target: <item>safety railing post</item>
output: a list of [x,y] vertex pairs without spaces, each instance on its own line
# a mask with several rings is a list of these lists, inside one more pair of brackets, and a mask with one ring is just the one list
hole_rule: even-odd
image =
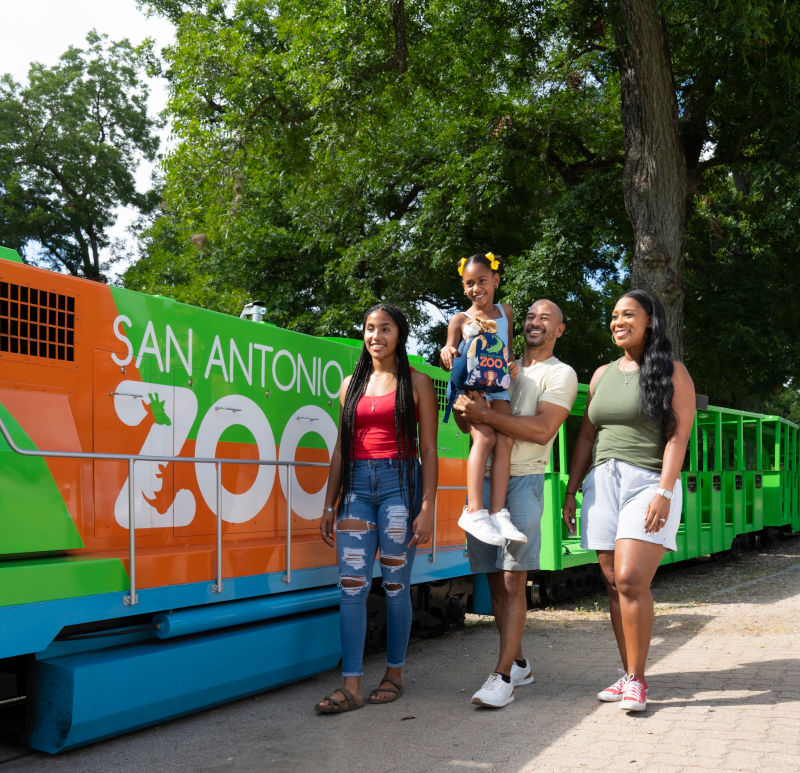
[[212,592],[219,593],[223,590],[222,567],[222,492],[221,469],[221,462],[215,462],[216,496],[216,565],[217,581],[211,585]]
[[286,469],[287,487],[286,497],[287,503],[286,528],[286,571],[281,580],[287,584],[291,583],[291,564],[292,554],[291,550],[292,532],[291,520],[292,506],[292,473],[291,468],[287,465]]
[[434,563],[436,556],[436,543],[437,533],[438,511],[438,489],[434,501],[434,515],[432,535],[432,542],[431,551],[428,557],[429,563]]
[[132,606],[138,604],[138,596],[136,592],[135,549],[135,531],[134,468],[135,460],[131,456],[128,460],[128,515],[129,537],[129,584],[130,586],[129,595],[124,598],[124,605]]

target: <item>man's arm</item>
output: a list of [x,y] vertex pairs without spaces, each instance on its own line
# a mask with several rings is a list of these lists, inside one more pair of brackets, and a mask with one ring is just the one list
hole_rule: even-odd
[[[475,400],[466,394],[458,397],[453,407],[454,414],[471,424],[487,424],[497,431],[510,437],[543,445],[549,442],[569,414],[569,410],[550,402],[539,400],[535,415],[518,415],[506,414],[493,410],[482,395],[476,395]],[[456,422],[461,426],[461,422]]]

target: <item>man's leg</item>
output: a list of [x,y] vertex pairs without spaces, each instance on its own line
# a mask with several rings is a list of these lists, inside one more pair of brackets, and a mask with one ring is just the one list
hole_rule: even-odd
[[[525,534],[527,543],[509,542],[499,555],[497,576],[495,580],[496,591],[492,596],[493,603],[497,603],[496,619],[501,639],[497,671],[511,676],[516,687],[534,682],[530,666],[522,654],[522,640],[527,614],[527,582],[528,572],[538,569],[541,540],[541,519],[543,508],[544,475],[535,474],[510,477],[506,500],[506,506],[510,513],[513,525]],[[510,671],[498,671],[505,667]]]
[[527,571],[499,571],[488,575],[493,611],[500,636],[500,650],[495,672],[509,676],[514,660],[522,660],[522,637],[526,623],[527,607],[526,591]]

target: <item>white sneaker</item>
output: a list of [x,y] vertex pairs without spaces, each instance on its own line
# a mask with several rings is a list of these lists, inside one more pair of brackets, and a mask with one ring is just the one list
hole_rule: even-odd
[[511,667],[510,676],[513,687],[517,687],[527,685],[532,683],[535,681],[529,661],[525,659],[525,666],[520,666],[514,661]]
[[488,510],[484,509],[468,512],[465,507],[458,521],[458,525],[465,531],[485,543],[496,546],[501,546],[505,545],[506,540],[497,529],[489,515]]
[[514,701],[514,685],[511,683],[506,683],[498,673],[492,673],[480,689],[472,696],[472,703],[478,705],[498,708],[503,707]]
[[513,525],[509,511],[504,508],[495,513],[490,515],[493,523],[501,535],[506,539],[513,542],[527,543],[527,536]]

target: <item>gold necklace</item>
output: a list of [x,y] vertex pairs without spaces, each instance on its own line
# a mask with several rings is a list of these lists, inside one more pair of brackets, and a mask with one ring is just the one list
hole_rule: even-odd
[[[371,404],[371,412],[375,413],[375,404],[376,398],[386,395],[388,392],[388,388],[385,388],[381,394],[377,395],[366,395],[370,398]],[[395,373],[391,373],[387,386],[391,386],[391,384],[395,377]],[[372,385],[378,380],[371,376],[369,380]]]

